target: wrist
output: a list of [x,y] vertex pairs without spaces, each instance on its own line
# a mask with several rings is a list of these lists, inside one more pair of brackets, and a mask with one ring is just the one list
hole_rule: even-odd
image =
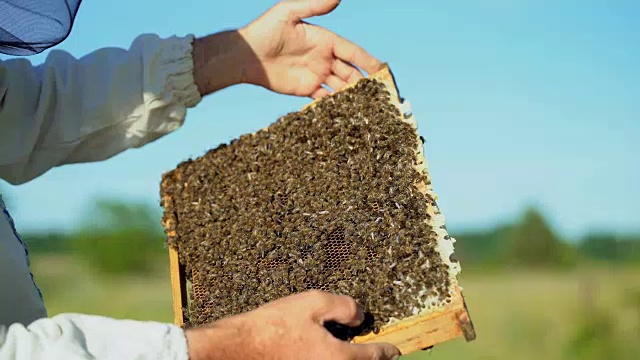
[[197,328],[195,329],[188,329],[184,331],[185,336],[187,344],[188,354],[188,360],[205,360],[206,358],[207,351],[204,347],[207,341],[203,337],[202,329]]
[[193,44],[194,78],[199,91],[202,96],[206,95],[233,85],[249,82],[250,75],[257,62],[252,50],[238,30],[226,31],[196,39]]
[[246,359],[251,350],[247,343],[247,335],[244,329],[238,324],[229,321],[225,319],[207,326],[185,330],[185,334],[188,350],[189,360],[214,360],[239,359]]
[[213,360],[222,359],[218,349],[226,340],[221,338],[219,335],[215,334],[215,328],[211,327],[203,327],[201,328],[197,328],[185,330],[185,335],[187,343],[189,360]]

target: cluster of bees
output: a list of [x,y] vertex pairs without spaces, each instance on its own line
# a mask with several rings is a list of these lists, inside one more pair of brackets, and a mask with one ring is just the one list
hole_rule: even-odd
[[171,205],[165,204],[165,213],[176,219],[173,229],[177,235],[168,239],[169,245],[178,248],[181,263],[186,266],[187,274],[196,273],[199,292],[190,303],[187,326],[195,326],[253,309],[267,302],[308,289],[318,289],[353,296],[374,318],[368,331],[374,331],[394,318],[401,319],[410,316],[432,295],[444,301],[449,293],[449,271],[436,249],[436,233],[427,222],[429,201],[414,185],[425,177],[415,169],[417,134],[391,102],[383,84],[373,79],[362,79],[353,87],[325,98],[312,107],[284,116],[267,128],[253,134],[248,134],[211,150],[198,159],[184,162],[166,176],[162,195],[172,197]]

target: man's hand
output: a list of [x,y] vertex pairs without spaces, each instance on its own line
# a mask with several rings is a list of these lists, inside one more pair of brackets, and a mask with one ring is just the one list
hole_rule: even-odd
[[365,318],[363,313],[353,298],[317,291],[309,291],[280,299],[262,306],[253,311],[224,319],[205,327],[186,331],[190,360],[244,359],[251,360],[301,359],[380,360],[396,359],[400,354],[397,348],[388,344],[352,344],[339,340],[324,328],[325,321],[333,321],[350,326],[359,326]]
[[321,97],[329,93],[320,85],[324,84],[336,91],[346,84],[364,77],[353,65],[357,66],[369,73],[377,71],[382,66],[380,62],[360,47],[323,28],[306,23],[303,19],[329,13],[338,6],[340,0],[288,0],[278,4],[240,31],[258,57],[259,67],[248,70],[249,81],[279,93],[301,96]]
[[203,95],[237,83],[247,83],[261,86],[278,93],[316,98],[329,95],[323,84],[335,91],[347,84],[360,79],[364,76],[357,67],[369,73],[378,71],[382,63],[360,47],[337,35],[321,27],[306,23],[304,19],[329,13],[338,6],[340,0],[286,0],[277,4],[251,23],[237,31],[225,32],[196,40],[194,48],[195,74],[197,84]]

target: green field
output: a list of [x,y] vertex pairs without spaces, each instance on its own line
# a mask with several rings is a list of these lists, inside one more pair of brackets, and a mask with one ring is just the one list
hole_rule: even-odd
[[[640,268],[594,266],[568,272],[505,272],[489,274],[476,271],[463,271],[461,280],[478,337],[476,341],[469,343],[458,340],[436,346],[432,351],[410,355],[408,359],[609,359],[613,360],[638,359],[640,352]],[[31,260],[34,274],[44,294],[50,315],[65,312],[77,312],[143,320],[171,321],[172,317],[168,262],[160,265],[153,275],[142,277],[109,277],[92,273],[77,263],[73,257],[58,255],[38,255]]]

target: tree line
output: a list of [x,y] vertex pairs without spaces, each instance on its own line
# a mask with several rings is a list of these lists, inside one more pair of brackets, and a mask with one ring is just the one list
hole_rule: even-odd
[[453,235],[458,240],[455,245],[456,253],[462,264],[487,266],[492,267],[511,267],[515,266],[530,267],[568,267],[587,262],[634,263],[640,264],[640,234],[618,235],[611,232],[601,232],[589,234],[579,239],[563,239],[554,231],[549,222],[537,208],[527,208],[518,220],[510,224],[504,224],[485,231],[472,231]]
[[[581,239],[568,241],[558,236],[542,213],[534,207],[525,210],[520,218],[512,223],[500,225],[487,230],[456,233],[455,229],[448,229],[456,239],[455,254],[463,266],[478,269],[498,269],[508,267],[545,268],[568,268],[584,262],[633,263],[640,264],[640,234],[623,236],[603,232],[588,235]],[[79,227],[70,233],[27,233],[22,235],[31,253],[62,253],[76,255],[90,265],[110,274],[125,274],[149,271],[160,261],[166,262],[165,236],[160,223],[161,212],[160,207],[148,204],[113,200],[98,200],[87,212]]]

